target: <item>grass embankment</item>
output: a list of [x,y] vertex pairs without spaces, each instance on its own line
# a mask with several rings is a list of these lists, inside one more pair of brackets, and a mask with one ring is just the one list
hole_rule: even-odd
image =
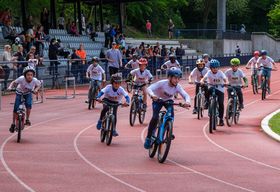
[[276,133],[280,135],[280,113],[278,113],[272,117],[269,121],[269,125],[272,130]]

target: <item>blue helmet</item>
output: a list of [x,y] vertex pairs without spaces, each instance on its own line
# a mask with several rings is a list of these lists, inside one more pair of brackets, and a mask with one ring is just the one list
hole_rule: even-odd
[[267,55],[267,51],[265,50],[261,50],[261,55]]
[[179,77],[181,78],[182,76],[182,72],[179,68],[173,67],[169,69],[168,72],[168,77],[174,77],[172,76]]
[[218,60],[214,59],[213,58],[210,62],[210,68],[216,68],[220,67],[220,62]]

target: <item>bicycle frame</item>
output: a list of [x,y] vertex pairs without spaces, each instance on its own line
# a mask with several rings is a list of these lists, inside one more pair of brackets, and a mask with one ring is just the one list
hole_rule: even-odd
[[172,108],[171,105],[174,105],[170,102],[167,103],[168,106],[166,111],[162,112],[160,112],[161,116],[164,112],[164,116],[163,117],[159,117],[161,118],[160,120],[160,122],[162,118],[162,120],[161,124],[159,128],[159,143],[162,143],[163,141],[164,134],[165,130],[165,125],[167,121],[172,121],[172,122],[174,121],[174,117],[171,116],[171,112]]

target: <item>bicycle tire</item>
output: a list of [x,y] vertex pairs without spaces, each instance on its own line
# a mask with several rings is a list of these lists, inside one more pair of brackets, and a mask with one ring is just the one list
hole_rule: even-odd
[[17,143],[20,143],[21,139],[21,135],[22,127],[23,125],[21,124],[23,124],[22,119],[20,116],[18,119],[18,128],[17,133],[18,131],[17,138]]
[[132,91],[133,86],[131,82],[127,82],[127,92],[129,93],[133,92]]
[[[142,124],[144,123],[146,111],[142,109],[144,108],[142,106],[138,112],[139,123]],[[143,101],[141,105],[143,106]]]
[[199,94],[198,93],[196,98],[197,100],[196,99],[197,106],[197,118],[200,119],[201,119],[201,95]]
[[97,95],[98,90],[97,92],[96,88],[94,88],[92,102],[92,108],[94,109],[96,105],[96,99],[95,99]]
[[239,103],[236,108],[236,110],[234,117],[234,123],[237,124],[238,124],[240,116],[240,112],[241,111],[237,110],[239,107]]
[[113,135],[113,131],[115,130],[115,117],[112,115],[108,117],[106,126],[108,126],[106,130],[107,130],[106,137],[106,143],[108,147],[110,144],[111,144]]
[[213,98],[210,102],[209,109],[209,133],[212,134],[213,132],[214,123],[213,120],[214,119],[213,116],[215,116],[214,111],[215,113],[214,108],[214,103]]
[[[173,125],[171,120],[167,120],[169,121],[166,121],[164,133],[163,133],[165,137],[164,136],[164,140],[163,142],[159,144],[158,149],[158,162],[163,164],[166,159],[168,155],[170,148],[172,140],[172,137]],[[161,150],[163,146],[166,143],[165,149],[163,153],[162,152]]]
[[231,97],[228,101],[226,112],[226,122],[229,127],[233,126],[232,125],[235,114],[234,109],[233,102],[234,102],[232,98]]
[[136,101],[137,100],[133,99],[130,109],[130,119],[129,117],[130,125],[133,126],[134,126],[136,118],[137,112],[137,108]]
[[89,98],[88,103],[88,109],[90,110],[91,109],[93,97],[92,88],[90,88],[89,91],[89,96],[88,100]]
[[157,137],[154,137],[152,136],[153,141],[150,149],[149,150],[149,157],[152,158],[154,157],[157,151],[158,145],[157,141]]
[[266,80],[263,80],[262,85],[262,99],[263,101],[266,97],[266,93],[267,87]]

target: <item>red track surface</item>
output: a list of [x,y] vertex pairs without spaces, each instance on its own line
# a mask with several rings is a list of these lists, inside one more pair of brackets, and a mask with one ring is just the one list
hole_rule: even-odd
[[[218,127],[218,131],[211,135],[208,134],[207,117],[202,120],[198,120],[188,111],[177,107],[175,114],[175,130],[176,138],[173,142],[166,164],[160,164],[154,159],[150,159],[147,152],[143,147],[143,137],[146,133],[146,127],[152,113],[149,109],[144,126],[137,125],[130,128],[128,118],[130,108],[120,108],[117,128],[120,134],[109,147],[99,142],[99,133],[95,127],[100,111],[101,105],[97,105],[97,109],[89,111],[84,103],[86,96],[79,96],[75,99],[63,100],[48,100],[43,104],[34,105],[31,118],[33,125],[29,128],[24,130],[22,143],[16,144],[16,137],[9,134],[8,129],[10,125],[13,96],[4,97],[3,108],[0,112],[0,155],[1,159],[0,170],[0,191],[97,191],[248,191],[279,191],[280,165],[279,143],[267,137],[260,129],[260,121],[264,116],[280,107],[280,72],[273,72],[272,93],[267,100],[261,102],[260,95],[253,95],[251,89],[244,90],[246,108],[241,113],[240,125],[231,127]],[[194,88],[182,81],[189,93],[193,96]],[[59,91],[48,91],[47,95],[57,95]],[[86,93],[86,90],[80,90],[79,93]]]

